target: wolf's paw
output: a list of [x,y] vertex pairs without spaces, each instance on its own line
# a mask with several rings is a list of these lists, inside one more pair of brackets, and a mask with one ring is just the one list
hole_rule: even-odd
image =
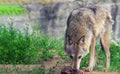
[[92,66],[88,66],[86,69],[86,71],[90,72],[93,71],[93,67]]

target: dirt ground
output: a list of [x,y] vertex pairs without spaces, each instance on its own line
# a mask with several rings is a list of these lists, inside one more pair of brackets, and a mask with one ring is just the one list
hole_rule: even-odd
[[[99,71],[85,72],[86,74],[120,74],[120,72],[98,72]],[[48,62],[47,61],[45,63],[47,65],[47,68],[46,69],[53,66],[53,65],[55,65],[56,62],[62,60],[60,58],[56,58],[56,59],[50,61],[50,62]],[[60,74],[60,72],[63,67],[63,64],[61,64],[58,66],[58,68],[56,68],[55,72],[54,72],[54,74]],[[66,65],[67,66],[71,65],[67,61],[64,61],[65,63],[64,66]],[[48,64],[48,65],[47,64]]]
[[[50,73],[51,74],[60,74],[61,69],[65,66],[70,66],[70,63],[68,61],[62,60],[63,59],[56,57],[58,58],[56,58],[52,60],[48,60],[44,62],[45,66],[45,69],[47,73],[46,74],[49,72],[50,68],[54,68],[54,72]],[[16,65],[16,67],[19,67],[23,72],[26,71],[33,71],[31,70],[37,67],[40,68],[41,64],[37,64],[35,65]],[[90,72],[86,72],[86,74],[120,74],[120,72],[103,72],[94,71]],[[0,65],[0,68],[12,68],[15,66],[11,65]],[[23,74],[25,74],[24,72]]]

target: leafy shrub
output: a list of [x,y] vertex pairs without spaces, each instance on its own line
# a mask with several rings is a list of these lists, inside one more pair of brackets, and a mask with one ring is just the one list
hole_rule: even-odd
[[[0,54],[1,58],[0,56],[0,63],[3,64],[34,64],[34,63],[36,64],[37,62],[46,60],[50,58],[54,58],[54,56],[58,54],[62,53],[64,52],[60,49],[63,49],[63,40],[59,40],[50,38],[49,36],[43,35],[42,35],[41,31],[34,30],[32,34],[29,34],[28,29],[28,27],[25,28],[25,32],[23,34],[21,31],[14,29],[13,25],[13,21],[12,23],[10,23],[9,27],[4,26],[0,26]],[[57,52],[58,51],[60,52]]]
[[[39,41],[40,48],[39,52],[40,52],[39,58],[41,58],[38,60],[46,60],[50,58],[52,58],[50,59],[55,58],[53,57],[59,54],[58,50],[59,51],[61,51],[62,48],[63,50],[63,41],[62,43],[63,40],[52,39],[48,36],[42,36]],[[62,52],[63,52],[63,51],[62,50]]]
[[110,70],[115,70],[120,71],[120,41],[119,40],[117,41],[112,41],[110,49],[111,55],[111,65]]
[[13,23],[10,23],[10,27],[9,29],[5,26],[0,26],[0,57],[1,55],[0,59],[0,63],[3,64],[20,64],[24,63],[25,64],[34,63],[36,62],[37,50],[38,50],[36,46],[36,43],[32,35],[29,34],[27,28],[25,34],[23,34],[19,31],[15,30],[13,27]]

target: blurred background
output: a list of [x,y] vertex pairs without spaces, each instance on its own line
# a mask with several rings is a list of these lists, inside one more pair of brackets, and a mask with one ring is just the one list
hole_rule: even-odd
[[32,32],[32,27],[36,25],[38,25],[38,28],[41,29],[43,34],[47,34],[51,36],[53,38],[55,37],[60,38],[64,37],[64,33],[66,28],[66,21],[69,14],[73,9],[81,7],[87,4],[92,3],[102,6],[106,8],[111,12],[112,16],[112,17],[115,22],[113,26],[113,31],[112,38],[116,40],[119,39],[120,35],[120,4],[120,0],[0,0],[0,24],[8,24],[8,22],[10,22],[11,18],[14,23],[14,27],[17,29],[23,30],[23,29],[25,26],[25,24],[28,24],[30,29],[29,28],[29,32]]

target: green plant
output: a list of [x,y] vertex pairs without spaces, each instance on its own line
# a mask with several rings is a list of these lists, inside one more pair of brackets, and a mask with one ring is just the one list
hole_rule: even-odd
[[35,30],[34,30],[32,34],[29,34],[29,29],[30,28],[26,27],[23,34],[21,31],[15,29],[14,26],[13,22],[11,22],[8,27],[4,26],[5,25],[0,25],[0,30],[1,28],[0,33],[0,56],[3,56],[1,57],[0,58],[0,63],[3,64],[35,64],[40,61],[42,60],[43,61],[45,60],[54,58],[55,55],[60,54],[61,56],[64,55],[62,50],[60,49],[63,49],[63,40],[52,39],[48,36],[46,35],[42,35],[41,31]]
[[0,63],[3,64],[27,64],[34,63],[36,62],[37,50],[35,46],[36,44],[33,37],[29,34],[27,28],[25,34],[21,33],[21,32],[14,29],[13,24],[14,23],[9,23],[9,28],[5,26],[0,26],[0,30],[1,28],[0,33],[0,57],[1,55],[0,59]]
[[117,41],[113,41],[112,40],[110,49],[111,55],[111,65],[110,70],[113,70],[120,71],[120,44],[119,40]]

